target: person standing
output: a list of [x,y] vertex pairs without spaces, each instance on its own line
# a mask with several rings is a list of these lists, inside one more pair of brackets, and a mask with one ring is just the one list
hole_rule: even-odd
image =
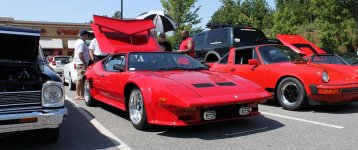
[[181,43],[178,51],[176,52],[184,53],[194,58],[195,53],[194,50],[194,42],[192,38],[190,37],[189,36],[189,32],[187,30],[183,30],[180,35],[180,36],[182,39],[182,43]]
[[102,52],[99,46],[98,42],[96,38],[94,38],[91,42],[89,46],[89,51],[90,57],[93,63],[97,62],[103,59],[107,56],[107,54]]
[[75,46],[74,57],[74,61],[76,65],[77,76],[76,89],[76,100],[83,100],[84,98],[83,80],[84,74],[90,60],[89,51],[87,46],[85,42],[88,37],[89,33],[87,30],[82,30],[79,34],[79,39],[76,41]]
[[160,42],[158,42],[160,46],[161,46],[164,51],[171,51],[173,50],[171,45],[167,40],[165,34],[166,33],[160,33],[159,35],[159,39],[158,41]]

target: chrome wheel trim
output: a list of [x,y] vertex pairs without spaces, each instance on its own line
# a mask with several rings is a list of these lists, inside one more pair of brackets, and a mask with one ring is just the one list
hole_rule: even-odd
[[300,90],[296,83],[290,81],[285,83],[284,84],[281,88],[280,91],[282,103],[283,103],[288,106],[294,106],[298,103],[300,95]]
[[129,103],[129,108],[130,118],[133,124],[137,125],[141,122],[143,114],[143,99],[140,90],[136,89],[134,89],[131,94],[130,96]]
[[89,102],[90,96],[90,85],[88,80],[86,78],[84,86],[84,98],[85,102]]

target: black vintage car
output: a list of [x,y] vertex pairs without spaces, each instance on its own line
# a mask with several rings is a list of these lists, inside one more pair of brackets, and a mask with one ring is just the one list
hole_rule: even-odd
[[42,51],[39,46],[40,31],[36,30],[10,27],[0,26],[0,134],[17,132],[20,131],[33,130],[40,135],[40,138],[49,141],[56,141],[59,136],[59,126],[63,121],[67,114],[67,110],[64,106],[64,88],[60,77],[51,69],[50,69],[42,55]]

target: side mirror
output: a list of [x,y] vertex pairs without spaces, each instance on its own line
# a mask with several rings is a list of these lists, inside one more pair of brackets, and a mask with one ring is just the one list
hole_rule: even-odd
[[118,64],[114,64],[113,66],[113,70],[121,72],[125,71],[125,67],[122,65]]
[[254,65],[255,66],[259,65],[259,63],[258,59],[249,59],[248,62],[249,65]]

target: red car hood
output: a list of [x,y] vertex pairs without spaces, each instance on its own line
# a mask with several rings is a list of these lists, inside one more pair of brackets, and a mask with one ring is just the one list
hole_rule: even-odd
[[[202,97],[206,97],[222,95],[228,95],[251,94],[255,95],[255,97],[259,98],[263,98],[257,94],[266,91],[258,85],[252,82],[242,78],[241,77],[228,74],[214,72],[206,71],[165,71],[161,72],[151,72],[157,76],[169,79],[176,82],[178,85],[182,85],[196,93]],[[179,91],[180,93],[180,89],[176,89]],[[264,95],[267,96],[269,95]]]
[[311,55],[317,53],[321,54],[325,54],[327,53],[314,44],[305,39],[301,36],[297,35],[289,35],[279,34],[275,36],[282,42],[282,43],[298,53],[304,54],[307,55]]
[[94,23],[91,24],[92,29],[96,37],[100,47],[103,52],[112,54],[115,53],[133,51],[159,51],[161,50],[156,39],[152,36],[150,30],[156,27],[151,20],[123,20],[111,18],[100,16],[94,16]]
[[332,79],[337,78],[341,78],[341,80],[344,80],[348,82],[352,82],[357,83],[358,81],[358,69],[357,67],[353,67],[349,65],[345,65],[329,64],[321,64],[327,71]]
[[330,78],[330,82],[329,83],[335,84],[356,83],[357,83],[358,79],[358,68],[347,65],[328,64],[302,63],[294,63],[289,62],[285,63],[282,63],[272,64],[271,67],[276,68],[278,68],[278,71],[283,71],[281,70],[285,69],[290,72],[292,72],[292,70],[286,68],[294,68],[295,73],[296,72],[302,72],[307,73],[307,70],[311,70],[309,72],[313,74],[320,72],[324,70],[328,72]]

